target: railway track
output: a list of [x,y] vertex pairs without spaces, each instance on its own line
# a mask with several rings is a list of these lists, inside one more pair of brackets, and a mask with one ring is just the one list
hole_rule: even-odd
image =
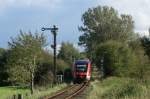
[[59,92],[52,96],[48,96],[43,99],[71,99],[75,97],[84,91],[87,86],[88,86],[89,82],[84,82],[86,83],[79,84],[75,84],[66,88],[63,90]]

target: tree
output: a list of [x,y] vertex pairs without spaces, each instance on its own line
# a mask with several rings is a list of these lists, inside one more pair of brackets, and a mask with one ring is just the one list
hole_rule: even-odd
[[35,33],[34,36],[31,32],[27,33],[20,32],[20,34],[19,36],[15,38],[11,38],[11,41],[8,43],[10,48],[10,52],[7,64],[9,76],[9,80],[13,82],[24,83],[29,84],[30,82],[31,94],[33,94],[34,82],[35,72],[36,72],[38,67],[37,63],[40,58],[41,54],[43,50],[43,48],[46,44],[46,40],[44,35],[42,34]]
[[[149,39],[142,39],[142,43],[146,51],[146,55],[144,55],[144,51],[140,41],[140,39],[139,35],[134,32],[134,23],[131,16],[123,14],[119,15],[115,9],[111,7],[103,6],[104,7],[99,6],[94,8],[89,8],[82,16],[82,20],[83,24],[84,25],[79,27],[79,31],[83,32],[83,33],[79,38],[79,45],[81,45],[85,46],[87,55],[92,61],[101,71],[103,70],[105,76],[113,76],[111,75],[120,76],[125,76],[132,77],[140,79],[144,78],[150,74],[149,69],[150,71],[150,63],[147,57],[147,54],[149,57]],[[101,65],[101,61],[103,62],[104,59],[104,66],[103,69]]]
[[[132,67],[135,67],[137,62],[136,58],[134,53],[132,53],[131,49],[123,44],[124,43],[113,41],[107,41],[107,42],[100,44],[97,48],[95,54],[96,54],[94,59],[96,64],[100,70],[102,67],[103,69],[104,76],[129,76],[131,71]],[[103,68],[101,65],[101,61],[103,58]]]
[[[37,71],[35,75],[35,84],[44,86],[51,84],[52,86],[54,78],[54,75],[53,66],[54,68],[53,63],[53,56],[49,51],[45,50],[44,50],[41,55],[40,57],[40,61],[39,59],[37,64],[38,66],[38,67]],[[62,71],[63,73],[64,69],[66,69],[68,67],[68,63],[67,65],[63,60],[57,59],[57,66],[56,64],[57,68],[57,72]]]
[[[146,53],[141,45],[140,39],[139,38],[134,41],[133,41],[128,44],[120,42],[110,40],[106,42],[99,45],[96,50],[95,53],[94,61],[99,69],[102,71],[103,71],[105,77],[108,76],[122,76],[134,78],[140,81],[144,81],[149,80],[150,68],[150,62],[147,55],[143,53]],[[101,65],[101,61],[102,59],[104,60],[103,65]]]
[[6,83],[8,76],[7,72],[6,71],[6,65],[5,67],[7,58],[8,51],[6,49],[0,48],[0,85],[6,85],[9,83]]
[[123,15],[118,15],[117,11],[114,8],[105,6],[101,7],[102,6],[100,6],[93,8],[89,8],[82,16],[83,26],[81,26],[80,25],[79,30],[84,33],[79,37],[79,45],[82,45],[86,47],[86,51],[90,54],[87,56],[92,57],[93,51],[95,50],[96,46],[100,44],[101,43],[105,42],[109,40],[115,40],[121,42],[127,42],[131,39],[134,32],[133,31],[134,26],[133,23],[132,17],[130,15],[126,15],[122,14]]
[[145,54],[148,55],[148,56],[150,60],[150,38],[145,36],[146,37],[141,38],[141,41],[143,46],[145,50]]
[[72,64],[74,60],[74,59],[78,59],[80,56],[80,55],[79,51],[73,46],[74,45],[68,42],[67,43],[63,42],[62,42],[60,50],[58,54],[58,58],[62,59],[63,60],[70,65],[72,65]]
[[136,66],[141,69],[134,69],[136,70],[136,74],[138,74],[138,76],[140,79],[149,80],[150,78],[149,79],[150,71],[150,38],[145,36],[143,37],[139,37],[139,42],[140,42],[138,47],[135,48],[135,51],[137,56],[139,60],[138,62],[140,63]]

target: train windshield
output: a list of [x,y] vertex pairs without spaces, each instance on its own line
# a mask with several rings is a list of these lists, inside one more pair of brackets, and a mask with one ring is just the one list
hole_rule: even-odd
[[76,71],[79,72],[86,72],[87,70],[87,64],[76,64]]

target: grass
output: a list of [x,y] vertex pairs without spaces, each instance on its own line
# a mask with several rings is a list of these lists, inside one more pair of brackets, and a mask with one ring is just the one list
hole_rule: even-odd
[[150,88],[149,90],[150,86],[148,85],[146,85],[142,83],[137,83],[139,82],[128,78],[127,78],[109,77],[111,78],[108,78],[100,82],[101,81],[98,81],[92,82],[91,86],[91,90],[92,89],[90,93],[87,97],[87,99],[150,99]]
[[0,99],[7,99],[11,96],[15,94],[20,94],[18,93],[24,94],[29,92],[29,90],[24,88],[20,88],[11,86],[6,86],[8,87],[0,87]]
[[48,95],[61,89],[65,87],[66,85],[67,84],[63,84],[56,86],[52,88],[51,87],[47,88],[42,87],[35,89],[35,90],[33,95],[30,94],[30,90],[27,88],[23,88],[10,86],[6,87],[0,87],[0,99],[12,99],[10,98],[14,95],[23,94],[24,98],[25,99],[38,99],[40,97]]

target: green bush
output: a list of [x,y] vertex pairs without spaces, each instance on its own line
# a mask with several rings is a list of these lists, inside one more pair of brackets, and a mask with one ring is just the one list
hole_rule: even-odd
[[130,73],[130,69],[131,67],[136,65],[136,60],[135,55],[134,55],[129,47],[123,43],[114,41],[108,41],[108,42],[101,44],[96,48],[95,57],[95,62],[99,69],[102,66],[101,63],[102,58],[104,61],[103,63],[103,67],[104,71],[103,71],[105,76],[113,76],[111,75],[120,76],[126,76]]

